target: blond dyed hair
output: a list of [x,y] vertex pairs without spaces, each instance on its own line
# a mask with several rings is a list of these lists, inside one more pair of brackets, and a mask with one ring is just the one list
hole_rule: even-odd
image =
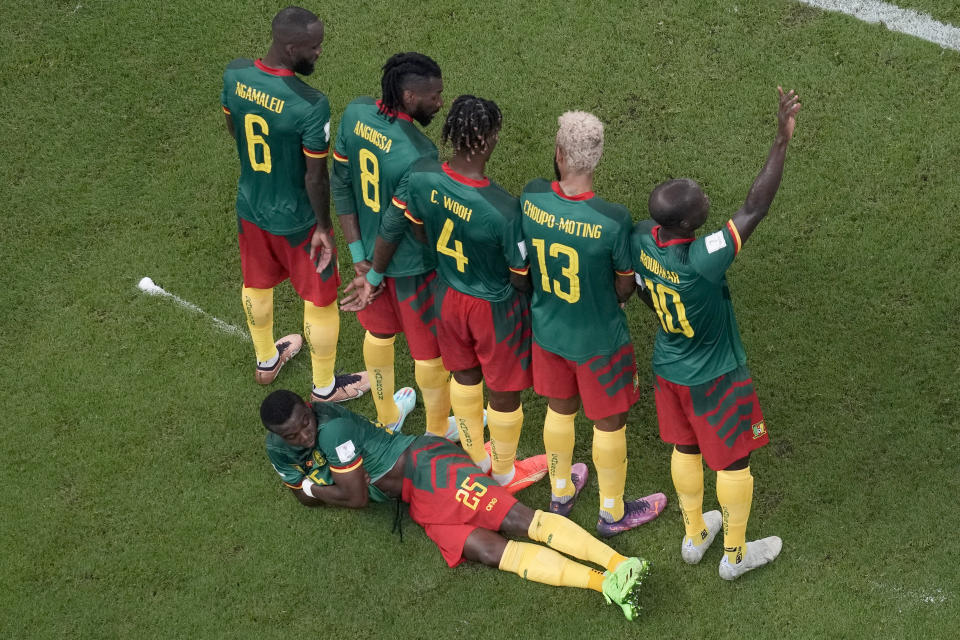
[[569,167],[574,171],[581,173],[592,172],[598,164],[603,152],[604,130],[604,125],[597,117],[590,113],[582,111],[569,111],[562,114],[558,119],[559,126],[556,139],[557,146],[561,149]]

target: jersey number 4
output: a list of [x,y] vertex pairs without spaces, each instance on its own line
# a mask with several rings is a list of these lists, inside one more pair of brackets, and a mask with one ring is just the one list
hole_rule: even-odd
[[[669,333],[683,334],[686,338],[693,338],[694,330],[687,319],[685,308],[678,292],[673,289],[662,284],[655,284],[648,278],[644,278],[644,282],[651,295],[652,300],[663,329]],[[675,316],[670,310],[671,305],[675,311]]]
[[452,257],[456,262],[457,270],[462,273],[469,262],[468,258],[464,255],[462,242],[458,240],[454,240],[451,249],[450,241],[454,228],[454,223],[450,218],[446,218],[436,245],[437,251],[441,254]]
[[[543,239],[532,239],[531,243],[537,251],[539,268],[541,276],[541,288],[546,293],[551,293],[571,304],[575,303],[580,299],[579,262],[579,255],[574,248],[558,243],[551,243],[548,250]],[[555,279],[551,282],[547,272],[547,266],[546,262],[547,254],[552,258],[558,258],[562,256],[566,258],[567,265],[561,267],[561,274],[569,281],[565,290],[561,282]]]
[[[265,138],[269,133],[269,126],[266,120],[260,116],[253,114],[246,114],[244,118],[244,125],[249,161],[253,170],[261,172],[270,173],[272,169],[272,165],[270,148]],[[259,129],[259,134],[255,129],[255,124]],[[262,158],[258,162],[258,155]]]

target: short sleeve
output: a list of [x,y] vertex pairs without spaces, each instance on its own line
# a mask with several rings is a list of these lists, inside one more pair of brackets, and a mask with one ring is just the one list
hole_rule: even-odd
[[732,263],[741,246],[739,234],[734,223],[731,219],[723,228],[698,239],[691,244],[689,255],[690,264],[701,276],[712,282],[719,283],[723,278],[726,271]]
[[304,155],[315,158],[327,158],[330,138],[330,109],[328,100],[324,97],[314,104],[304,120],[301,139]]
[[522,275],[529,273],[528,253],[522,230],[522,217],[519,200],[512,199],[509,210],[504,211],[505,224],[503,230],[503,245],[504,257],[509,268],[513,272]]
[[349,159],[347,146],[346,125],[346,117],[342,118],[338,127],[337,137],[335,142],[333,154],[334,161],[345,166],[349,164]]
[[630,248],[631,236],[631,229],[629,213],[625,211],[625,214],[627,223],[619,225],[613,242],[612,251],[612,257],[613,267],[618,275],[630,276],[634,274],[634,270]]
[[348,418],[337,418],[324,424],[318,435],[318,448],[322,449],[327,458],[331,471],[335,473],[344,473],[354,470],[362,464],[362,442],[358,439],[363,436],[361,431],[352,426]]
[[228,83],[227,74],[225,70],[223,78],[223,85],[221,93],[221,106],[224,113],[229,114],[231,113],[227,103],[229,94],[227,90]]

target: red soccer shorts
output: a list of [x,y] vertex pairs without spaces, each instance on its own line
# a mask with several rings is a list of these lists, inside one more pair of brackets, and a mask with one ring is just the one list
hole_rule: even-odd
[[565,399],[579,395],[587,418],[594,421],[627,412],[639,398],[636,364],[633,346],[630,342],[611,355],[594,357],[580,364],[543,349],[534,341],[532,348],[534,389],[537,394],[549,398]]
[[259,289],[270,289],[289,278],[294,289],[302,299],[320,307],[328,306],[336,300],[340,281],[335,254],[330,264],[321,274],[316,273],[316,264],[309,259],[310,243],[314,228],[287,236],[275,235],[261,229],[249,221],[239,218],[238,234],[243,282],[244,286]]
[[430,360],[441,356],[436,335],[436,321],[434,289],[435,270],[425,274],[392,278],[386,276],[383,281],[386,288],[371,304],[357,313],[358,320],[366,330],[376,334],[389,334],[404,333],[413,360]]
[[494,391],[521,391],[532,386],[531,350],[531,330],[529,304],[524,296],[517,294],[507,301],[495,303],[468,295],[451,288],[445,288],[442,301],[438,326],[438,341],[445,368],[450,371],[462,371],[480,366],[486,386]]
[[464,561],[463,548],[467,538],[474,530],[480,528],[498,531],[504,519],[518,501],[472,462],[463,450],[442,438],[426,435],[414,441],[409,448],[404,474],[402,500],[408,502],[411,519],[423,527],[428,537],[436,543],[448,565],[454,567]]
[[749,371],[745,365],[707,383],[691,387],[673,383],[657,375],[654,386],[656,406],[661,438],[667,443],[699,446],[704,459],[712,470],[722,470],[770,441]]

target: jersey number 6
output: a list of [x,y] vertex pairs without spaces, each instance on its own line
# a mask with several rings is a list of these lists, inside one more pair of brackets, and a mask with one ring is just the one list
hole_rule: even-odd
[[[269,132],[269,126],[266,120],[260,116],[253,114],[245,114],[244,121],[245,136],[247,143],[248,155],[251,167],[255,171],[270,173],[272,168],[271,155],[270,148],[265,139]],[[261,148],[262,161],[257,161],[257,148]],[[255,132],[254,125],[258,126],[260,130],[259,134]]]

